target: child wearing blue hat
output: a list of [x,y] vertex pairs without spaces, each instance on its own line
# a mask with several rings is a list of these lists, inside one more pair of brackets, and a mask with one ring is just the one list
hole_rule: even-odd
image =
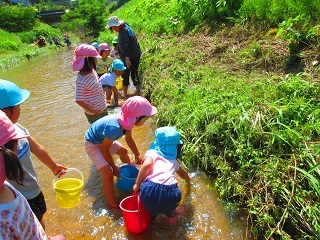
[[[23,168],[25,180],[24,179],[25,185],[17,184],[17,182],[8,180],[27,200],[32,210],[37,217],[44,229],[45,227],[43,216],[47,209],[45,199],[38,180],[31,157],[31,152],[44,164],[51,169],[52,173],[55,175],[68,168],[55,162],[44,147],[40,144],[32,137],[28,136],[18,140],[18,158]],[[30,95],[29,91],[24,89],[20,89],[17,85],[12,82],[0,79],[0,108],[12,122],[19,133],[26,135],[30,135],[27,129],[18,123],[18,120],[20,116],[20,105],[28,99]]]
[[161,127],[155,130],[155,140],[151,145],[149,149],[146,153],[135,184],[133,188],[134,195],[139,192],[140,199],[145,208],[150,212],[150,216],[152,220],[155,219],[158,214],[166,214],[168,223],[174,224],[177,222],[176,213],[176,209],[180,203],[182,194],[180,189],[178,187],[175,172],[183,179],[189,182],[190,178],[186,170],[182,168],[177,160],[182,142],[180,139],[180,135],[174,127]]
[[[116,86],[116,79],[120,77],[123,73],[126,68],[123,62],[119,59],[115,59],[110,66],[108,72],[107,72],[100,77],[100,81],[103,88],[106,93],[106,100],[110,107],[117,107],[118,105],[118,101],[119,97],[124,99],[124,97],[118,90]],[[112,104],[112,99],[111,101],[112,93],[114,96],[114,104]]]

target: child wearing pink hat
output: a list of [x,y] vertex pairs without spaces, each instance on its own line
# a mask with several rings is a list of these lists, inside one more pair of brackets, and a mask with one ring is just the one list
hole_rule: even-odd
[[117,140],[124,136],[127,144],[135,156],[137,163],[141,162],[142,158],[134,140],[133,140],[131,131],[134,126],[142,126],[149,117],[157,113],[157,108],[151,105],[148,100],[140,96],[135,96],[127,99],[121,108],[121,111],[117,114],[109,115],[100,119],[93,123],[85,133],[85,150],[99,171],[102,177],[103,190],[107,201],[111,208],[117,208],[118,205],[115,199],[113,185],[113,175],[119,176],[120,168],[116,166],[112,157],[112,154],[117,154],[123,163],[130,163],[131,161],[128,155],[128,150],[122,145]]
[[74,71],[79,71],[77,76],[76,85],[76,103],[81,106],[84,110],[88,121],[91,124],[101,117],[108,115],[106,102],[105,95],[98,77],[96,70],[96,59],[101,57],[97,51],[92,45],[86,44],[82,44],[75,48],[75,56],[72,65]]
[[[26,184],[24,185],[17,184],[15,181],[11,181],[8,178],[8,182],[26,198],[32,210],[45,229],[44,216],[47,210],[46,201],[39,182],[36,173],[32,159],[32,154],[34,155],[56,175],[63,170],[67,169],[67,167],[57,163],[50,155],[44,146],[38,143],[33,137],[29,136],[18,140],[17,152],[19,160],[24,170],[24,177]],[[29,135],[29,131],[18,122],[20,115],[20,105],[26,101],[30,97],[30,92],[25,89],[21,89],[14,83],[6,80],[0,79],[0,110],[2,110],[15,126],[17,131],[25,135]]]
[[[17,152],[17,140],[28,136],[17,131],[14,125],[4,112],[0,111],[0,230],[1,228],[0,239],[47,239],[47,237],[39,221],[31,209],[27,201],[22,194],[13,187],[6,179],[7,178],[21,185],[25,184],[24,181],[24,172],[19,160],[15,152]],[[48,239],[56,240],[63,240],[64,238],[61,234]]]
[[109,67],[112,62],[112,58],[110,57],[109,56],[111,50],[110,46],[106,43],[101,43],[99,46],[99,54],[101,57],[102,58],[97,58],[97,70],[98,77],[101,77],[107,71]]

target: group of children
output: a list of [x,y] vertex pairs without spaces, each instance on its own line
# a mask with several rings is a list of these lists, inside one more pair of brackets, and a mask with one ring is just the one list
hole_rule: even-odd
[[[110,208],[118,208],[118,204],[115,199],[113,184],[113,176],[119,176],[120,169],[113,160],[113,154],[118,155],[123,164],[142,164],[132,193],[139,195],[144,206],[151,214],[151,218],[155,219],[158,214],[162,213],[167,215],[169,223],[175,223],[176,217],[176,211],[181,199],[181,192],[178,187],[175,173],[189,183],[190,179],[187,172],[182,168],[177,160],[181,146],[181,137],[174,127],[166,127],[158,128],[155,132],[155,140],[144,156],[140,152],[132,136],[132,129],[136,126],[141,126],[158,111],[147,99],[141,96],[128,97],[118,113],[109,115],[107,109],[107,100],[113,92],[116,105],[119,96],[123,97],[115,87],[115,79],[121,76],[126,68],[121,60],[117,58],[115,52],[113,61],[108,65],[100,64],[107,71],[99,77],[97,73],[97,59],[106,60],[108,54],[113,51],[105,42],[97,46],[86,44],[82,44],[75,48],[75,55],[72,65],[74,71],[78,71],[76,82],[76,103],[85,110],[85,114],[90,125],[84,135],[86,152],[101,174],[103,191]],[[31,158],[31,152],[56,175],[68,168],[55,162],[44,147],[31,137],[27,129],[17,122],[20,116],[20,105],[28,99],[30,95],[29,90],[21,89],[12,82],[0,79],[0,173],[0,214],[1,238],[6,239],[31,239],[35,238],[46,239],[43,216],[47,209],[44,196],[41,190]],[[118,141],[123,136],[135,159],[130,159],[127,148]],[[58,235],[51,239],[64,239],[63,236]],[[26,213],[23,215],[16,216],[17,211]],[[22,226],[28,227],[21,231]],[[114,38],[114,42],[118,39]]]
[[[177,185],[177,181],[174,176],[175,171],[181,177],[187,181],[191,180],[186,171],[182,168],[176,160],[178,153],[178,145],[181,144],[180,138],[180,134],[173,128],[168,127],[157,129],[156,134],[156,140],[152,145],[145,158],[141,155],[135,142],[132,137],[131,131],[134,126],[140,126],[144,124],[146,120],[157,112],[157,108],[151,105],[148,100],[140,96],[129,97],[122,106],[120,112],[116,114],[108,115],[107,108],[108,101],[113,93],[115,104],[118,105],[118,96],[123,97],[116,87],[116,79],[121,76],[126,68],[123,62],[119,59],[113,59],[111,63],[107,61],[111,48],[105,43],[92,42],[92,44],[82,44],[75,48],[75,57],[73,63],[73,70],[78,72],[76,83],[76,102],[85,109],[85,113],[90,125],[89,129],[85,133],[85,149],[88,155],[99,171],[102,177],[102,183],[104,194],[110,208],[118,208],[118,204],[115,199],[113,184],[113,176],[119,176],[120,168],[114,163],[112,155],[114,154],[119,155],[121,162],[129,164],[134,162],[129,159],[128,150],[117,140],[124,136],[127,144],[135,156],[135,162],[139,164],[143,163],[136,184],[133,189],[135,193],[140,192],[142,202],[151,213],[152,220],[156,217],[158,213],[165,213],[169,217],[174,217],[174,211],[178,205],[181,199],[181,192]],[[163,185],[168,186],[163,189]],[[118,39],[114,38],[114,42]]]
[[[111,209],[118,208],[118,204],[115,199],[113,184],[113,180],[114,176],[119,177],[120,168],[114,162],[112,155],[118,155],[122,163],[129,164],[135,163],[142,164],[137,179],[136,183],[133,188],[134,195],[139,193],[142,202],[145,207],[151,214],[151,219],[155,219],[158,214],[162,213],[167,215],[169,223],[176,223],[177,217],[175,211],[180,202],[182,194],[177,184],[175,172],[185,181],[190,182],[190,178],[187,172],[182,168],[177,160],[180,152],[182,142],[181,137],[174,127],[162,127],[155,130],[155,140],[151,145],[149,149],[144,156],[140,152],[132,136],[132,129],[136,126],[142,126],[149,118],[157,113],[157,108],[151,104],[147,99],[140,96],[134,96],[127,99],[123,105],[119,113],[105,116],[91,124],[85,134],[85,148],[86,152],[102,176],[102,184],[105,197]],[[128,146],[134,155],[135,159],[131,160],[128,154],[128,150],[117,140],[124,136]]]
[[[47,44],[44,36],[40,36],[38,40],[35,42],[34,43],[34,44],[39,46],[40,48],[42,47],[46,47]],[[60,43],[60,39],[57,37],[52,37],[49,41],[50,45],[55,44],[57,46],[64,47],[62,46],[65,46]],[[68,34],[64,34],[63,38],[66,45],[68,48],[71,44],[71,42]]]

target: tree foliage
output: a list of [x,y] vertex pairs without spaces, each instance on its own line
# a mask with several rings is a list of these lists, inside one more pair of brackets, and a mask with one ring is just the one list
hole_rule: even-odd
[[25,7],[18,5],[10,6],[12,5],[8,5],[0,7],[0,28],[9,32],[17,32],[28,31],[32,30],[36,23],[38,18],[34,9],[30,7]]

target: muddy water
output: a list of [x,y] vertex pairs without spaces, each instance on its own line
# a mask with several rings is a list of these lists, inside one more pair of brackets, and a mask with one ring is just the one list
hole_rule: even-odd
[[[21,87],[28,89],[31,93],[30,99],[21,105],[21,115],[19,122],[26,127],[34,138],[44,146],[56,161],[68,167],[78,168],[84,175],[85,187],[81,194],[81,201],[79,205],[70,209],[63,209],[57,205],[55,193],[52,188],[52,181],[54,176],[49,169],[33,156],[34,165],[46,199],[48,211],[45,215],[46,231],[49,236],[60,233],[64,234],[67,239],[176,239],[217,239],[226,240],[230,239],[239,240],[245,239],[245,217],[240,212],[233,210],[226,211],[217,199],[217,195],[212,186],[212,181],[201,172],[195,169],[188,169],[192,177],[191,192],[190,196],[185,196],[186,186],[179,179],[179,185],[183,192],[183,207],[186,213],[180,217],[177,225],[168,225],[163,216],[159,216],[149,227],[145,232],[138,234],[133,234],[126,231],[123,220],[121,210],[113,210],[108,207],[103,194],[99,173],[85,153],[83,135],[88,125],[82,109],[74,102],[76,74],[70,69],[74,51],[65,49],[58,53],[24,63],[15,68],[0,73],[0,78],[13,81]],[[154,125],[154,119],[149,119],[144,126],[134,129],[133,134],[139,148],[143,152],[147,149],[153,137]],[[116,187],[116,197],[119,202],[131,193],[118,191]],[[120,165],[119,160],[115,158],[118,165]]]

